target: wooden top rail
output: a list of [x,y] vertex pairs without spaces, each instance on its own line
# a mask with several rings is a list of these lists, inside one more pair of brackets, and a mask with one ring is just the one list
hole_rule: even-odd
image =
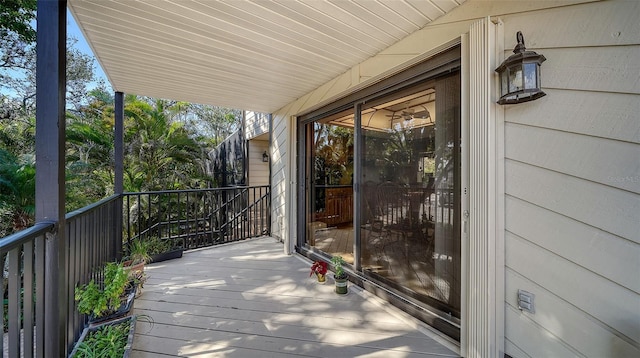
[[7,252],[23,244],[32,240],[37,237],[42,235],[45,233],[53,231],[55,227],[55,222],[40,222],[31,227],[8,236],[0,240],[0,252]]

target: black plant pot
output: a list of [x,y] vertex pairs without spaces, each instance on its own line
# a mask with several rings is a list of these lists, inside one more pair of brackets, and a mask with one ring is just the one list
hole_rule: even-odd
[[126,322],[130,325],[125,347],[124,346],[124,351],[123,358],[128,358],[132,349],[134,336],[134,332],[136,323],[136,316],[128,316],[125,317],[85,328],[82,333],[69,356],[69,358],[74,357],[78,351],[79,346],[87,337],[91,333],[99,330],[109,325],[117,325]]
[[175,249],[170,251],[158,254],[152,255],[151,256],[151,263],[161,262],[164,261],[179,258],[181,258],[183,254],[183,250],[184,249],[180,248],[179,249]]

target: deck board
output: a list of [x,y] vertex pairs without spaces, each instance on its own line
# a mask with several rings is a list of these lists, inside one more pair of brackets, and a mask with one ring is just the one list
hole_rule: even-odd
[[142,316],[137,325],[132,357],[327,357],[458,357],[454,352],[411,322],[402,319],[402,314],[389,307],[383,308],[378,301],[358,293],[359,288],[352,286],[349,294],[342,296],[335,295],[331,279],[323,286],[309,275],[309,264],[299,257],[284,254],[282,244],[268,237],[215,247],[186,252],[181,259],[148,265],[146,270],[149,277],[142,294],[135,302],[134,313]]

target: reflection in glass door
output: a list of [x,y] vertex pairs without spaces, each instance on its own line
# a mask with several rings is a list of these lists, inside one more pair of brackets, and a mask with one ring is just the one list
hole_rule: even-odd
[[353,249],[354,245],[353,226],[353,215],[354,211],[353,200],[353,171],[354,137],[353,128],[329,123],[335,116],[308,124],[306,128],[309,145],[307,151],[308,155],[307,166],[308,170],[307,177],[308,184],[307,197],[308,206],[307,219],[307,245],[333,256],[337,255],[342,256],[347,263],[353,264],[354,260]]
[[398,95],[385,98],[362,109],[363,156],[362,160],[361,247],[361,265],[364,272],[384,285],[401,293],[411,300],[424,303],[440,311],[442,315],[457,323],[460,316],[460,232],[459,228],[460,188],[460,146],[459,75],[433,80]]

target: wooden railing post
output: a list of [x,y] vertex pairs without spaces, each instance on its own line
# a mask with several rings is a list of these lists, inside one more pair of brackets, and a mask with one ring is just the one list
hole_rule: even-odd
[[44,306],[45,323],[44,334],[44,351],[47,356],[58,357],[67,356],[68,340],[66,301],[73,298],[67,297],[66,282],[67,278],[66,257],[65,212],[65,135],[66,53],[66,28],[67,0],[37,0],[37,27],[36,116],[36,222],[56,222],[56,230],[46,236],[45,251],[45,301],[36,303]]

